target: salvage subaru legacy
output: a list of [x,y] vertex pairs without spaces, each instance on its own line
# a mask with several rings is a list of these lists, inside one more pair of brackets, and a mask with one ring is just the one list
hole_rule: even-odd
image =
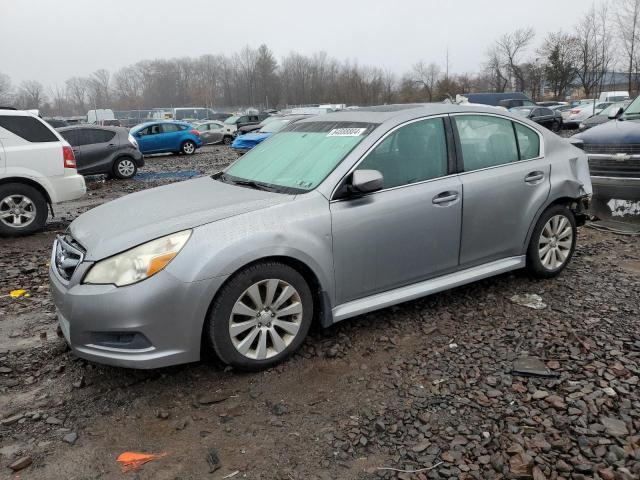
[[526,268],[533,276],[550,278],[562,271],[571,259],[592,190],[586,154],[539,125],[508,112],[482,107],[435,104],[377,107],[302,119],[253,149],[219,174],[139,192],[103,205],[80,216],[54,241],[50,278],[61,330],[76,355],[93,361],[126,367],[152,368],[199,360],[204,350],[213,350],[221,360],[240,369],[259,370],[281,362],[301,346],[313,322],[325,327],[354,316],[515,269]]

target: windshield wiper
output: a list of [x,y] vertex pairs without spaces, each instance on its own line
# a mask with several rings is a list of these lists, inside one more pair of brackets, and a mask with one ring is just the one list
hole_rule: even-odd
[[223,173],[218,178],[224,182],[233,184],[237,185],[246,186],[254,189],[273,192],[278,190],[262,183],[257,182],[252,180],[234,179],[227,175]]

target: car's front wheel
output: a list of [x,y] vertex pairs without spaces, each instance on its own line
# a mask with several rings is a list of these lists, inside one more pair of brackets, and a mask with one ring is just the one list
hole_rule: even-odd
[[134,160],[128,157],[122,157],[117,159],[113,167],[113,174],[116,178],[121,179],[129,179],[134,177],[137,171],[137,167]]
[[567,266],[574,253],[577,236],[577,230],[575,218],[572,211],[565,205],[555,205],[543,212],[534,229],[527,253],[527,268],[534,276],[542,278],[549,278],[557,275]]
[[231,145],[229,144],[233,143],[233,137],[229,136],[225,136],[223,140],[223,144],[226,145]]
[[561,123],[558,121],[554,121],[551,126],[551,130],[554,132],[559,132],[561,127]]
[[184,154],[188,155],[192,155],[196,150],[196,146],[194,142],[189,140],[187,140],[182,144],[181,151]]
[[31,234],[41,229],[45,224],[48,216],[46,200],[42,193],[32,186],[20,183],[10,183],[8,184],[0,185],[0,235],[11,236],[18,236]]
[[254,371],[268,368],[286,359],[302,345],[311,324],[314,310],[312,294],[306,281],[296,270],[284,264],[275,262],[266,262],[253,265],[237,273],[224,285],[213,303],[208,320],[207,336],[215,352],[222,361],[239,369]]

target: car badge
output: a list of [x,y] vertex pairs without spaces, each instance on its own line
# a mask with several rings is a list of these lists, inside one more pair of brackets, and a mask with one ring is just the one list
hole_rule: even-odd
[[624,153],[619,153],[615,154],[615,159],[618,161],[627,161],[631,159],[631,155]]

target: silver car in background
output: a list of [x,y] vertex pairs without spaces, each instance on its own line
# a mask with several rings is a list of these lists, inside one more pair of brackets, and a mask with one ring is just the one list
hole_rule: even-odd
[[[75,353],[88,360],[127,367],[150,368],[200,360],[203,348],[211,348],[224,362],[242,369],[259,370],[281,362],[300,347],[313,321],[325,327],[354,316],[512,270],[527,268],[532,275],[545,278],[556,276],[569,263],[592,190],[586,155],[561,138],[527,119],[485,107],[434,104],[374,107],[299,120],[256,147],[219,174],[139,192],[98,207],[78,217],[54,243],[49,277],[62,331]],[[132,205],[136,214],[123,215]]]

